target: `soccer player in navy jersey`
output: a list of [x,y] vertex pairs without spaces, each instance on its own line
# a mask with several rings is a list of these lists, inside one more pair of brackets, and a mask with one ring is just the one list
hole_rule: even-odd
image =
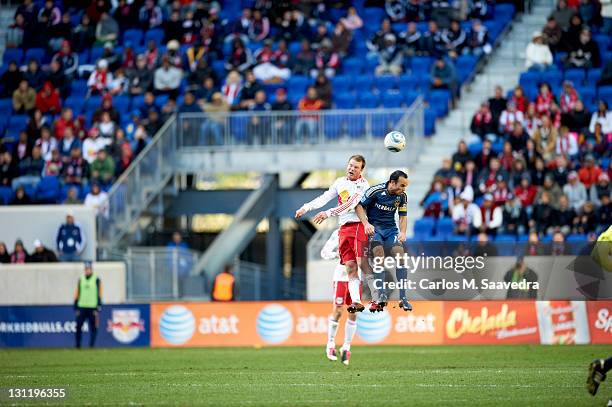
[[[385,253],[395,258],[398,254],[403,257],[404,251],[403,245],[406,239],[407,219],[407,197],[405,191],[408,184],[408,175],[399,169],[390,174],[389,181],[371,187],[367,190],[356,209],[356,213],[363,224],[365,232],[369,237],[369,245],[375,264],[382,265]],[[384,287],[379,292],[378,300],[370,303],[370,312],[382,311],[387,304]],[[412,305],[408,302],[405,289],[400,289],[400,298],[399,307],[406,311],[412,311]],[[396,265],[396,275],[398,282],[407,280],[407,269]],[[374,277],[370,272],[366,279],[371,281]],[[395,218],[396,212],[399,217],[399,229]],[[382,278],[384,283],[384,272]]]

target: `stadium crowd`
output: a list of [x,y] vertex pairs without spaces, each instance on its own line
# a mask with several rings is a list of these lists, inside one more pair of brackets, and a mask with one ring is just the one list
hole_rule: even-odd
[[[473,137],[469,140],[460,142],[452,158],[444,160],[442,168],[436,173],[430,190],[421,203],[427,217],[445,217],[441,224],[453,224],[445,230],[453,235],[468,236],[484,233],[502,240],[513,239],[536,241],[543,239],[563,240],[568,237],[585,240],[591,235],[603,232],[612,222],[612,162],[612,114],[608,106],[612,81],[612,59],[608,59],[602,69],[602,55],[607,55],[610,41],[610,5],[603,12],[595,1],[568,2],[561,0],[541,32],[536,32],[526,51],[526,72],[522,74],[520,84],[506,94],[497,86],[494,95],[482,104],[472,119],[470,129]],[[426,219],[414,228],[421,237],[431,235],[434,228]],[[594,41],[592,32],[601,32]]]
[[[445,89],[456,98],[460,84],[474,67],[476,59],[492,51],[488,30],[483,22],[494,15],[493,2],[481,1],[450,2],[428,1],[393,2],[377,0],[349,1],[274,2],[261,0],[236,2],[139,0],[43,1],[25,0],[17,9],[8,31],[0,76],[0,187],[0,202],[19,204],[38,203],[96,201],[137,156],[172,113],[200,112],[316,110],[340,107],[336,95],[353,83],[354,76],[371,67],[368,73],[394,77],[414,71],[416,62],[410,67],[411,58],[420,61],[431,82],[422,91]],[[389,106],[376,89],[366,89],[361,107],[397,107],[410,103],[399,96],[401,89],[392,89]],[[202,129],[207,136],[202,142],[223,143],[222,124],[209,119]],[[454,63],[468,62],[459,76]],[[354,101],[354,93],[344,92],[340,98]],[[502,27],[493,23],[497,36]],[[313,131],[307,122],[303,131]]]

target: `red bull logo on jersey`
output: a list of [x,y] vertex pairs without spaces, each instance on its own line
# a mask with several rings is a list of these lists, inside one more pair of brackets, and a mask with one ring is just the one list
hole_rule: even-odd
[[107,331],[112,333],[112,336],[119,342],[125,344],[131,343],[139,337],[140,333],[145,331],[145,327],[144,320],[140,318],[140,310],[136,309],[112,309],[112,319],[108,320]]

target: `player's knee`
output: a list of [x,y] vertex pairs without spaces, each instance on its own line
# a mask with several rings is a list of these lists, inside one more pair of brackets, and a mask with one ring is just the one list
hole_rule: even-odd
[[333,312],[332,313],[332,317],[335,321],[339,321],[342,315],[342,310],[344,309],[340,306],[334,306]]
[[391,249],[391,252],[392,256],[396,256],[398,254],[403,255],[404,253],[404,249],[401,243],[397,242],[399,243],[395,243]]
[[372,251],[374,256],[377,257],[384,257],[384,248],[382,244],[378,244],[374,246],[373,245]]

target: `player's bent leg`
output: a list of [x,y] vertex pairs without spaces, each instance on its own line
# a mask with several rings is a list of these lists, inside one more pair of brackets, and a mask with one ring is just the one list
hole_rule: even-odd
[[373,254],[374,258],[374,262],[382,267],[382,272],[376,273],[375,276],[375,280],[378,281],[378,286],[381,288],[377,290],[377,294],[376,311],[380,312],[384,310],[384,308],[387,304],[387,300],[386,291],[384,287],[385,281],[385,276],[386,272],[383,265],[384,263],[384,257],[385,253],[383,244],[379,241],[371,241],[371,250]]
[[351,314],[347,320],[345,324],[345,336],[343,345],[341,349],[341,360],[343,364],[347,365],[349,364],[351,343],[353,339],[356,332],[357,326],[357,321],[356,314]]
[[349,313],[362,312],[365,308],[361,302],[361,295],[360,290],[361,282],[359,278],[357,264],[356,260],[352,260],[345,263],[349,278],[348,287],[352,302],[347,309]]
[[[399,306],[401,310],[408,311],[412,311],[413,308],[407,298],[406,288],[399,288]],[[396,277],[398,282],[406,282],[408,273],[406,268],[396,266]],[[402,244],[398,242],[391,248],[391,254],[394,258],[399,255],[403,256],[405,252]]]

